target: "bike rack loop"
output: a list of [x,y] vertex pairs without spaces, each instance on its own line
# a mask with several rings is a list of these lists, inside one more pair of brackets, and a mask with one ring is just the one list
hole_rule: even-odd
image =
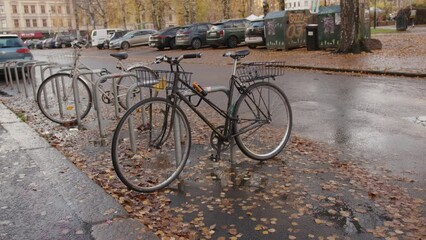
[[[116,117],[118,117],[118,105],[117,90],[116,81],[114,81],[118,78],[129,77],[133,77],[137,80],[137,75],[133,73],[127,72],[122,72],[118,73],[108,74],[101,77],[94,83],[94,88],[93,93],[97,116],[100,137],[101,139],[105,137],[105,135],[103,131],[101,110],[99,106],[99,100],[98,91],[100,84],[101,83],[105,82],[109,79],[112,79],[113,83],[113,93],[115,97],[114,98],[114,104]],[[74,84],[77,85],[75,80]],[[77,99],[76,96],[75,99]]]
[[[79,100],[80,98],[78,88],[77,80],[80,76],[87,75],[91,75],[92,81],[93,84],[93,75],[99,73],[100,73],[104,70],[100,69],[89,70],[91,69],[88,70],[79,72],[72,78],[72,86],[74,98],[76,114],[77,118],[77,122],[78,126],[81,126],[81,117],[79,108],[80,108],[79,104],[77,104],[81,101]],[[93,91],[93,85],[92,87],[92,93]],[[95,103],[94,103],[95,105],[97,104]]]
[[35,60],[31,60],[23,63],[22,68],[23,83],[25,95],[27,99],[28,97],[27,82],[26,73],[25,75],[25,70],[29,70],[29,74],[30,74],[28,81],[28,83],[32,85],[32,83],[30,82],[34,81],[34,78],[31,73],[31,66],[38,62]]
[[37,96],[36,98],[37,92],[37,85],[36,68],[39,67],[40,67],[41,82],[42,81],[44,80],[43,69],[44,66],[52,65],[52,63],[49,63],[44,61],[40,61],[31,66],[31,75],[33,80],[32,82],[32,86],[34,98],[35,101],[37,101]]

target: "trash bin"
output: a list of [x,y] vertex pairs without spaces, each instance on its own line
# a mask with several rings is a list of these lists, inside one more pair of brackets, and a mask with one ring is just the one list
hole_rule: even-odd
[[306,42],[307,50],[310,51],[314,51],[319,49],[318,42],[318,24],[308,24],[306,27]]
[[401,31],[405,31],[407,29],[408,25],[408,18],[404,11],[403,10],[399,10],[397,14],[395,21],[396,19],[396,30]]

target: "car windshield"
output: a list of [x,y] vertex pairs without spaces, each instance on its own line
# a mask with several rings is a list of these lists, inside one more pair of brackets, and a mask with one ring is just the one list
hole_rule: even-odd
[[123,37],[124,38],[128,38],[134,35],[135,32],[130,32],[126,33]]
[[3,48],[11,48],[24,47],[24,43],[19,38],[15,37],[0,37],[0,47]]
[[254,21],[256,22],[251,22],[250,25],[252,27],[263,27],[264,26],[264,22],[262,21]]

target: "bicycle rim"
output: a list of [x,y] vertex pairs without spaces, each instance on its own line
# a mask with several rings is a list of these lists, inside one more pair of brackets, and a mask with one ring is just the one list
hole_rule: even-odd
[[79,111],[82,119],[88,114],[92,105],[92,96],[89,88],[83,80],[79,78],[77,80],[77,85],[79,100],[75,102],[72,80],[72,75],[65,73],[59,73],[48,77],[40,86],[37,93],[37,103],[42,113],[49,119],[54,122],[61,124],[73,124],[77,122],[76,104],[78,101],[79,107]]
[[112,144],[112,159],[115,171],[122,182],[128,187],[133,190],[141,192],[150,192],[158,190],[167,186],[175,179],[176,179],[185,166],[189,153],[191,141],[190,128],[187,118],[179,107],[175,109],[174,119],[172,124],[172,104],[165,99],[161,98],[150,98],[142,101],[131,107],[120,120],[114,133]]
[[238,120],[234,125],[234,131],[236,135],[235,139],[237,144],[242,152],[249,157],[258,160],[266,160],[274,157],[280,153],[289,139],[292,125],[292,115],[290,106],[286,97],[282,90],[270,83],[266,82],[260,82],[252,85],[245,92],[238,100],[235,107],[235,116]]

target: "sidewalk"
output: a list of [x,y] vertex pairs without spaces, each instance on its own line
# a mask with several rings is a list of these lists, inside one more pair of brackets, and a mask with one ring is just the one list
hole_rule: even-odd
[[0,232],[0,239],[18,240],[33,239],[158,239],[154,234],[146,231],[144,226],[139,222],[129,218],[123,207],[100,187],[91,180],[60,153],[52,147],[32,129],[0,102]]

